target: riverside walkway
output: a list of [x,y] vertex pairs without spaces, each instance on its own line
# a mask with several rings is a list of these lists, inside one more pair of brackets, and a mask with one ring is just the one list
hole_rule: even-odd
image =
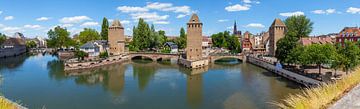
[[263,59],[257,58],[251,56],[247,56],[246,58],[247,62],[249,62],[250,63],[266,69],[274,73],[286,78],[294,81],[295,82],[302,84],[306,86],[315,86],[320,84],[321,82],[321,81],[310,78],[293,72],[289,71],[285,69],[280,68],[276,68],[276,66],[274,64]]
[[331,109],[360,109],[360,85],[358,85],[355,87],[349,92],[334,104],[328,108]]

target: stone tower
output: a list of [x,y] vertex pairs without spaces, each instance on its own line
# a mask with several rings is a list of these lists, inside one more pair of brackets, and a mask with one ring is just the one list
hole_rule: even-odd
[[109,51],[110,55],[120,55],[124,53],[125,51],[125,42],[124,29],[119,20],[114,20],[109,28],[108,32],[108,36],[109,48],[110,48]]
[[277,18],[277,20],[276,18],[269,29],[269,39],[270,37],[269,42],[270,40],[269,44],[270,48],[269,46],[269,54],[273,56],[275,56],[276,48],[277,48],[276,45],[277,41],[285,36],[287,30],[286,25],[281,21],[282,20]]
[[186,53],[186,59],[192,61],[194,61],[202,59],[202,28],[203,24],[201,23],[197,14],[193,14],[191,18],[187,24],[187,36]]

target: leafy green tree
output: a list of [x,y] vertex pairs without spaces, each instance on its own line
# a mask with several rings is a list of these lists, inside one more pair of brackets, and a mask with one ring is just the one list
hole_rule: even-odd
[[[306,16],[301,15],[299,16],[294,16],[288,17],[285,21],[285,23],[287,27],[287,32],[284,38],[281,39],[276,43],[277,47],[276,51],[275,56],[281,63],[287,63],[293,61],[289,55],[292,50],[292,49],[296,48],[298,40],[302,37],[308,37],[309,35],[312,31],[313,27],[312,28],[313,23],[309,20],[311,19],[306,18]],[[286,59],[289,57],[291,59]]]
[[176,38],[175,43],[178,45],[179,49],[183,49],[186,48],[186,35],[185,30],[186,29],[182,28],[180,30],[180,37],[178,38]]
[[48,34],[48,38],[47,43],[48,47],[59,48],[64,47],[68,47],[73,46],[74,42],[69,36],[70,35],[70,31],[69,33],[66,28],[62,28],[59,26],[58,26],[53,29],[49,30],[47,34]]
[[27,41],[26,43],[26,47],[29,48],[35,48],[37,46],[36,42],[31,40],[32,41]]
[[238,39],[235,35],[231,35],[229,31],[223,31],[225,32],[220,32],[216,34],[214,34],[211,36],[213,44],[213,46],[223,48],[229,49],[231,52],[236,53],[241,52],[241,48],[239,47],[241,47],[240,43]]
[[308,59],[310,63],[315,64],[318,66],[319,70],[319,74],[321,74],[321,65],[326,64],[331,64],[331,60],[332,62],[336,57],[335,58],[336,52],[336,50],[334,46],[329,44],[322,45],[318,44],[311,44],[313,45],[306,46],[305,53],[309,55],[308,58],[310,59]]
[[85,28],[84,29],[82,32],[80,32],[78,39],[79,37],[80,45],[81,45],[86,43],[90,41],[97,40],[101,39],[100,38],[100,35],[99,34],[95,29]]
[[84,60],[84,56],[85,57],[89,55],[87,53],[83,51],[78,50],[75,52],[75,56],[79,59],[77,60]]
[[348,75],[349,71],[353,70],[358,64],[359,66],[360,60],[359,62],[360,56],[360,50],[358,46],[354,43],[349,41],[345,41],[344,46],[342,47],[337,48],[339,49],[339,54],[341,54],[341,55],[344,59],[341,60],[344,65],[344,69]]
[[100,53],[99,56],[100,58],[104,58],[108,57],[108,52],[105,51],[105,52]]
[[101,39],[104,40],[108,40],[108,33],[109,23],[107,18],[105,16],[103,19],[101,31]]
[[301,16],[294,16],[288,17],[285,21],[285,23],[287,27],[287,35],[290,36],[298,38],[304,37],[308,37],[308,36],[312,31],[313,27],[313,22],[305,16],[303,15],[299,15]]
[[143,20],[145,19],[140,18],[137,26],[138,27],[134,27],[133,30],[133,42],[131,43],[132,49],[137,50],[145,50],[149,48],[151,44],[151,40],[152,41],[150,37],[151,37],[150,34],[151,36],[151,31],[149,25]]
[[292,49],[296,48],[297,44],[297,38],[293,37],[285,36],[285,37],[280,39],[277,43],[277,47],[276,51],[275,56],[281,63],[286,63],[290,64],[292,62],[288,62],[292,60],[290,59],[288,59],[290,52],[291,54]]
[[1,33],[0,34],[0,46],[4,41],[5,43],[6,37],[6,35]]

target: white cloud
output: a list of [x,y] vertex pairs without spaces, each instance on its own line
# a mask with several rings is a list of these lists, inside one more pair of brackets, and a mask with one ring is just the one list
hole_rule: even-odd
[[250,0],[243,0],[244,3],[252,3],[252,1]]
[[15,18],[12,16],[7,16],[3,19],[6,20],[13,20]]
[[171,22],[165,21],[156,21],[152,23],[156,24],[169,24]]
[[147,3],[147,4],[146,8],[151,9],[156,9],[161,10],[167,8],[169,8],[173,6],[173,4],[169,3],[162,3],[156,2],[152,3],[151,2]]
[[147,8],[139,7],[123,6],[119,6],[118,8],[117,6],[117,10],[123,12],[123,13],[138,12],[145,12],[149,11]]
[[234,27],[232,26],[227,27],[228,30],[234,29]]
[[51,18],[45,17],[41,17],[36,19],[38,21],[46,21],[50,19]]
[[39,25],[24,25],[24,28],[35,29],[40,29],[42,27]]
[[6,26],[2,24],[1,25],[0,23],[0,28],[2,28]]
[[69,24],[74,23],[80,23],[87,20],[93,20],[87,16],[75,16],[73,17],[65,17],[61,19],[60,20],[61,23],[65,23],[68,24],[71,23]]
[[99,23],[97,22],[86,22],[80,25],[80,26],[84,27],[95,26],[99,26]]
[[332,14],[336,12],[336,10],[334,9],[328,9],[326,10],[316,10],[312,11],[312,13],[317,14]]
[[4,11],[0,11],[0,16],[3,12]]
[[244,11],[249,10],[251,6],[249,5],[244,5],[236,4],[231,6],[225,7],[225,11],[226,10],[230,12],[240,11]]
[[157,21],[166,20],[169,16],[170,15],[165,15],[161,16],[156,13],[157,12],[149,13],[146,12],[142,13],[134,13],[130,14],[132,17],[132,19],[136,20],[140,18],[142,18],[147,21]]
[[163,11],[171,11],[175,13],[183,13],[188,15],[192,13],[190,12],[192,12],[190,7],[188,6],[173,6],[173,4],[171,3],[165,3],[153,2],[155,3],[148,2],[146,8],[149,9],[153,9]]
[[62,27],[66,27],[66,28],[75,26],[72,24],[61,24],[58,26]]
[[180,14],[175,18],[182,18],[186,16],[187,15],[181,14]]
[[23,32],[22,28],[18,27],[5,27],[1,29],[1,31],[7,34],[12,34],[16,32]]
[[128,20],[123,20],[119,22],[121,22],[121,24],[129,24],[131,22]]
[[349,7],[346,12],[348,13],[355,14],[360,14],[360,8],[350,7]]
[[295,11],[297,12],[292,12],[280,13],[279,15],[286,17],[295,16],[304,15],[304,12],[300,11]]
[[245,26],[247,28],[262,28],[266,27],[262,24],[258,23],[251,23]]
[[230,20],[227,19],[222,19],[218,20],[218,22],[226,22]]

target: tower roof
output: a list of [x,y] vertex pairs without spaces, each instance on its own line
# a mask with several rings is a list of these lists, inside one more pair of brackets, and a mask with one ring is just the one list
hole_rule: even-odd
[[282,19],[276,18],[272,24],[271,26],[287,26],[280,20]]
[[118,21],[117,19],[113,21],[111,25],[111,27],[122,27],[122,26],[119,20]]
[[189,23],[200,23],[200,20],[197,14],[193,13],[195,14],[192,14],[191,19],[190,18]]

